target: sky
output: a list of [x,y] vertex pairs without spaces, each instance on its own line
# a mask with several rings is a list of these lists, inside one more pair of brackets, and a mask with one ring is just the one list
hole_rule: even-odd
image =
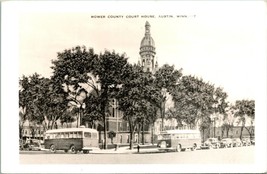
[[[228,93],[230,102],[241,99],[254,99],[255,95],[258,72],[256,68],[264,68],[262,63],[264,42],[264,26],[262,22],[262,11],[258,10],[259,4],[248,2],[238,3],[238,1],[233,3],[214,3],[210,2],[200,3],[189,3],[181,2],[174,8],[166,4],[158,2],[153,3],[149,2],[145,5],[133,3],[133,8],[128,8],[127,4],[120,3],[109,8],[97,4],[89,6],[84,5],[82,9],[76,10],[65,5],[63,9],[39,8],[43,5],[27,5],[25,10],[20,11],[18,30],[19,42],[19,76],[25,75],[27,76],[36,72],[45,77],[49,77],[52,73],[51,66],[51,60],[56,59],[58,52],[80,45],[84,45],[88,48],[94,48],[96,53],[102,52],[106,49],[111,50],[115,50],[118,54],[126,53],[130,63],[138,63],[140,43],[145,34],[145,22],[148,21],[151,26],[151,33],[156,45],[156,56],[160,67],[166,63],[173,65],[178,69],[182,68],[185,75],[193,75],[213,84],[217,87],[221,87]],[[154,15],[154,18],[142,18],[141,15]],[[174,18],[166,17],[162,18],[158,15],[173,15]],[[91,18],[95,15],[105,16],[105,18]],[[115,19],[114,16],[124,16]]]
[[[156,165],[150,166],[134,166],[136,172],[149,172],[153,171],[165,173],[182,172],[216,172],[220,169],[226,172],[242,172],[261,173],[266,170],[266,153],[266,125],[266,21],[266,6],[265,1],[157,1],[108,1],[87,1],[36,1],[3,1],[1,5],[1,141],[1,149],[13,149],[9,151],[1,151],[1,156],[12,156],[12,161],[4,159],[1,163],[2,171],[8,173],[27,173],[35,171],[50,172],[62,172],[62,168],[69,172],[86,171],[111,172],[128,172],[131,166],[96,166],[70,165],[47,167],[36,165],[19,165],[18,139],[9,137],[18,137],[18,125],[13,123],[18,121],[18,80],[23,74],[28,76],[36,72],[45,77],[51,76],[51,60],[57,58],[57,52],[79,45],[83,45],[94,48],[96,53],[106,50],[114,50],[118,53],[126,53],[129,58],[129,62],[134,63],[138,61],[140,44],[145,32],[145,22],[149,21],[151,28],[151,33],[156,45],[156,55],[160,66],[166,63],[173,65],[178,69],[182,68],[185,75],[194,75],[223,88],[228,93],[230,102],[241,99],[256,99],[256,139],[257,143],[255,147],[255,163],[248,165],[201,165],[189,167],[181,165],[169,166]],[[90,15],[123,15],[125,18],[107,19],[93,19]],[[126,18],[127,15],[155,15],[155,18]],[[187,18],[159,18],[158,15],[187,15]]]

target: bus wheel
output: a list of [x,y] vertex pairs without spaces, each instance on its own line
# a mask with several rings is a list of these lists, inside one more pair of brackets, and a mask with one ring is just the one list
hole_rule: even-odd
[[50,147],[50,152],[55,153],[56,151],[55,145],[52,144]]
[[77,153],[77,152],[76,148],[73,144],[70,148],[71,153]]
[[181,152],[182,148],[181,149],[181,145],[177,145],[176,150],[176,152]]

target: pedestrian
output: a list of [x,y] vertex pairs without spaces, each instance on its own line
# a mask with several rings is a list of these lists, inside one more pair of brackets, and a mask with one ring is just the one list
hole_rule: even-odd
[[115,147],[115,151],[119,150],[118,149],[118,144],[116,144]]
[[140,147],[139,143],[137,146],[137,151],[139,154]]

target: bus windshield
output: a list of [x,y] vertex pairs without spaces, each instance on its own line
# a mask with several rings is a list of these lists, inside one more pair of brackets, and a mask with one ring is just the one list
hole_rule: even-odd
[[159,135],[158,136],[158,140],[166,140],[171,138],[171,135],[169,134],[161,134]]

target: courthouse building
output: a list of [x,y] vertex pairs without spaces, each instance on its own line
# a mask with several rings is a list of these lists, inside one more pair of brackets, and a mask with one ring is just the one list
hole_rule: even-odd
[[[129,143],[130,139],[129,125],[128,121],[123,118],[123,112],[118,109],[118,102],[114,99],[110,103],[109,112],[110,114],[106,117],[107,135],[107,144],[125,144]],[[150,26],[149,22],[145,22],[145,32],[144,36],[141,40],[141,44],[140,44],[138,65],[143,67],[144,72],[150,72],[154,73],[158,68],[158,63],[156,57],[156,48],[154,40],[151,35]],[[134,143],[141,143],[142,137],[142,130],[144,130],[144,143],[156,142],[157,136],[160,132],[162,121],[161,119],[157,119],[153,126],[151,125],[144,125],[144,128],[138,127],[133,139]],[[44,131],[41,126],[37,126],[35,131],[31,125],[26,121],[22,135],[23,138],[42,138]],[[209,137],[222,137],[222,131],[219,124],[215,128],[211,126],[209,129],[205,130],[202,136],[203,139],[207,139]],[[168,130],[173,129],[186,129],[188,125],[184,124],[178,128],[177,119],[164,119],[164,129]],[[104,132],[103,123],[99,122],[95,128],[99,131],[99,143],[103,142],[104,136]],[[229,137],[238,137],[240,133],[240,128],[236,124],[235,128],[231,129],[229,133]],[[71,127],[77,127],[77,121],[68,126]],[[61,128],[65,125],[61,125],[59,120],[56,128]],[[244,129],[244,135],[248,136],[248,132]],[[86,123],[85,127],[90,127],[88,123]],[[195,127],[198,129],[198,126]]]

